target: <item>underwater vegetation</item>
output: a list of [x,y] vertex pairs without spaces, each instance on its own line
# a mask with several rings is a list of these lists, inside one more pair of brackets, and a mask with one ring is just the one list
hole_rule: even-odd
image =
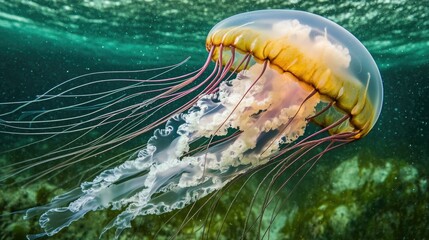
[[[429,211],[427,204],[429,200],[428,185],[429,176],[422,166],[408,163],[400,159],[391,158],[387,159],[377,158],[369,152],[345,158],[341,157],[330,157],[319,163],[308,175],[305,182],[301,183],[298,190],[293,193],[278,214],[276,225],[270,228],[270,239],[344,239],[352,237],[356,239],[391,239],[400,236],[417,239],[424,239],[428,234],[427,226]],[[232,239],[241,237],[241,224],[247,217],[248,204],[261,177],[259,176],[244,185],[244,189],[237,198],[236,193],[243,185],[242,181],[233,184],[223,193],[215,208],[206,207],[185,226],[177,239],[187,239],[202,238],[203,232],[200,224],[212,213],[211,230],[204,233],[207,239]],[[147,216],[143,219],[136,219],[132,230],[123,232],[120,239],[153,239],[156,232],[159,239],[171,237],[171,231],[184,222],[190,206],[176,213],[157,216]],[[119,211],[108,210],[104,212],[94,212],[80,221],[72,225],[65,231],[60,232],[50,239],[71,239],[82,238],[97,239],[105,223],[106,225]],[[0,201],[0,208],[3,213],[18,209],[22,206],[36,206],[37,195],[50,188],[50,199],[62,190],[47,183],[41,183],[16,193],[16,189],[5,190]],[[1,239],[22,239],[30,232],[40,231],[37,221],[24,221],[20,215],[9,215],[9,221],[1,220]],[[224,224],[222,232],[217,231],[229,208],[228,224]],[[263,196],[261,193],[254,208],[262,206]],[[265,218],[263,224],[270,225],[270,218]],[[106,240],[113,236],[106,233]],[[230,209],[230,203],[234,203],[234,208]],[[158,229],[163,226],[158,232],[153,230]],[[283,197],[289,195],[284,192]],[[198,204],[195,208],[202,206]]]
[[[317,182],[318,187],[310,189],[305,195],[300,195],[303,199],[290,205],[288,220],[283,227],[281,236],[287,239],[344,239],[348,238],[361,239],[394,239],[399,237],[409,239],[424,239],[429,233],[427,226],[429,211],[427,204],[429,199],[428,186],[429,175],[424,166],[417,164],[411,164],[403,160],[395,158],[383,159],[366,152],[347,159],[337,160],[332,169],[326,169],[320,168],[311,174],[314,178],[309,184]],[[327,170],[328,174],[319,174]]]

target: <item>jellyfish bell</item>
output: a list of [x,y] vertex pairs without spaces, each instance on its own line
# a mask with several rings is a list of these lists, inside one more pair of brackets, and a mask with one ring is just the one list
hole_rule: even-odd
[[[332,129],[331,132],[352,131],[358,132],[353,138],[359,138],[365,136],[375,124],[381,111],[383,93],[381,77],[378,68],[370,54],[362,44],[349,32],[335,23],[325,18],[307,12],[286,10],[267,10],[240,14],[229,18],[217,24],[210,32],[207,37],[206,46],[208,50],[214,48],[213,59],[217,60],[222,50],[222,59],[225,64],[230,58],[231,47],[235,50],[236,63],[248,53],[252,55],[252,61],[259,63],[268,61],[270,67],[281,73],[291,73],[299,81],[307,84],[317,91],[327,102],[336,102],[333,109],[336,113],[325,114],[325,119],[314,119],[322,125],[329,125],[335,119],[332,115],[339,115],[350,114],[350,120],[339,128]],[[237,68],[233,63],[232,68]]]
[[[303,161],[314,161],[330,150],[367,135],[376,122],[381,110],[383,95],[381,78],[374,60],[362,44],[350,33],[336,24],[322,17],[301,11],[283,10],[265,10],[240,14],[221,21],[208,34],[206,44],[209,55],[202,68],[192,73],[170,78],[162,78],[162,73],[153,78],[139,81],[128,79],[132,86],[90,94],[71,94],[67,89],[54,93],[54,88],[32,101],[22,103],[13,110],[2,114],[2,132],[14,134],[44,134],[49,135],[43,141],[72,132],[82,132],[83,136],[97,127],[109,124],[113,126],[101,139],[79,146],[69,145],[65,148],[59,148],[41,158],[35,158],[2,179],[7,179],[40,164],[59,161],[59,166],[44,173],[49,174],[101,152],[107,151],[134,138],[157,128],[144,146],[131,158],[115,167],[104,170],[91,180],[81,183],[80,187],[56,197],[47,205],[26,210],[26,217],[38,216],[43,233],[30,235],[29,239],[53,235],[81,218],[90,211],[113,209],[122,211],[104,228],[103,233],[112,228],[116,228],[116,239],[124,229],[131,227],[131,221],[138,216],[167,213],[187,206],[210,194],[220,190],[233,180],[274,162],[272,166],[276,171],[272,174],[283,174],[283,169]],[[31,120],[31,127],[23,127],[20,120],[5,120],[17,111],[67,96],[90,99],[67,107],[59,107],[39,114]],[[45,120],[50,113],[88,105],[97,107],[84,114],[55,120]],[[195,92],[195,97],[168,114],[153,119],[160,110]],[[149,95],[138,104],[123,108],[122,103],[132,98]],[[103,79],[69,88],[75,91],[92,84],[104,84],[116,80]],[[308,125],[313,123],[322,127],[313,132],[307,132]],[[210,59],[216,64],[205,78],[202,73],[208,72]],[[104,97],[115,95],[121,96],[108,101]],[[314,155],[313,150],[322,146],[322,150]],[[121,91],[130,92],[125,96],[121,95]]]

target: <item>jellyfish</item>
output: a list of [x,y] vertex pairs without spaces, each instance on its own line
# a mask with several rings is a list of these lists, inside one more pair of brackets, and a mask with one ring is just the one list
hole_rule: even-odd
[[[46,205],[25,210],[25,218],[39,216],[39,223],[44,232],[27,236],[31,239],[54,235],[91,211],[116,210],[122,211],[102,230],[116,229],[116,239],[139,216],[162,214],[183,208],[223,188],[232,180],[275,162],[276,174],[281,174],[284,169],[299,162],[317,161],[328,151],[366,136],[374,126],[380,113],[383,97],[382,80],[374,60],[364,46],[349,32],[330,20],[308,12],[289,10],[262,10],[235,15],[220,22],[212,28],[206,39],[207,59],[198,70],[177,76],[170,74],[184,63],[144,71],[154,75],[146,79],[120,78],[90,79],[102,76],[107,72],[93,73],[67,80],[29,101],[2,103],[2,107],[13,107],[0,115],[1,133],[28,136],[39,135],[43,138],[27,145],[41,144],[61,136],[77,136],[72,141],[43,155],[16,163],[1,180],[6,180],[38,166],[51,165],[32,178],[54,174],[99,154],[110,151],[148,133],[153,135],[138,149],[132,149],[119,157],[128,156],[122,163],[110,162],[93,178],[83,182],[76,188],[55,197]],[[107,131],[88,141],[90,134],[103,126]],[[95,86],[111,84],[113,89],[98,90]],[[44,110],[33,110],[42,105]],[[52,102],[60,105],[51,108]]]

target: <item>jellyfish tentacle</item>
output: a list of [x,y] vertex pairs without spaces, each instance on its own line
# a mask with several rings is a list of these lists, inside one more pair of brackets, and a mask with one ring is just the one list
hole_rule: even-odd
[[65,85],[70,83],[90,76],[94,76],[108,74],[121,74],[149,72],[168,69],[167,70],[176,68],[186,63],[189,59],[189,57],[179,63],[167,66],[154,68],[150,69],[128,70],[122,71],[114,70],[116,71],[105,71],[93,72],[77,76],[64,81],[56,85],[48,90],[44,93],[37,96],[34,100],[24,101],[5,102],[1,102],[0,105],[15,105],[19,104],[20,106],[7,112],[0,113],[0,117],[10,115],[27,106],[34,103],[46,101],[51,100],[62,94],[49,95],[49,93]]
[[336,101],[330,101],[324,108],[317,112],[313,115],[308,117],[306,120],[309,121],[321,115],[327,111],[334,105],[335,105]]
[[[282,153],[272,157],[271,162],[275,165],[264,177],[256,187],[254,196],[251,201],[250,206],[246,215],[246,219],[243,226],[243,231],[241,239],[245,239],[245,234],[247,230],[253,228],[248,226],[249,224],[252,206],[255,204],[256,198],[257,195],[262,188],[263,184],[270,178],[274,179],[280,172],[290,168],[294,164],[305,154],[309,152],[313,148],[318,145],[314,145],[309,147],[311,149],[305,148],[301,148],[296,151],[291,153],[282,159],[277,163],[276,159],[284,155]],[[254,224],[262,215],[260,214],[254,221]],[[266,191],[270,190],[268,187]]]
[[[299,180],[298,183],[294,184],[293,189],[288,193],[287,197],[281,199],[281,203],[279,205],[283,206],[298,186],[300,182],[304,179],[305,175],[310,171],[323,155],[327,152],[337,148],[352,141],[353,140],[347,140],[346,142],[340,141],[331,141],[327,147],[315,156],[312,158],[317,158],[317,160],[313,162],[311,166],[306,172]],[[278,189],[276,192],[276,194],[280,193],[281,189],[288,183],[284,182]],[[272,217],[273,220],[270,222],[270,226],[272,224],[275,218],[278,214],[280,214],[280,211],[275,212],[275,215],[277,215]],[[279,173],[283,175],[284,172]],[[274,199],[274,196],[271,198]],[[311,161],[311,159],[308,160]]]
[[[253,134],[265,136],[265,143],[270,142],[277,134],[267,134],[272,130],[266,129],[259,133],[252,133],[252,129],[247,129],[253,118],[241,119],[242,114],[252,115],[261,110],[260,106],[253,106],[255,96],[249,91],[258,92],[268,100],[271,96],[264,96],[264,85],[269,81],[283,81],[279,74],[268,68],[267,62],[262,66],[256,66],[250,73],[242,72],[241,79],[233,82],[237,85],[233,88],[226,83],[220,85],[219,93],[201,96],[193,107],[185,114],[176,115],[168,120],[164,129],[156,130],[153,136],[148,142],[146,148],[142,150],[135,160],[130,160],[113,169],[104,171],[91,182],[86,182],[81,185],[82,194],[66,207],[58,207],[52,208],[42,215],[42,226],[48,234],[53,234],[80,218],[90,211],[107,208],[117,209],[125,208],[102,232],[116,226],[116,238],[126,228],[130,226],[130,221],[139,215],[160,214],[182,208],[211,193],[220,189],[241,174],[268,161],[270,156],[261,157],[259,147],[246,144],[232,156],[230,152]],[[210,140],[208,144],[209,148],[185,157],[186,152],[188,152],[190,143],[204,136],[213,140],[214,135],[222,136],[226,134],[226,129],[231,127],[240,129],[242,133],[214,144]],[[261,127],[272,123],[265,121],[266,115],[279,114],[275,108],[259,116],[255,126]],[[314,112],[314,107],[317,101],[313,101],[307,110],[310,112],[293,121],[303,121],[308,114]],[[66,217],[69,221],[55,223],[52,219]],[[212,121],[212,125],[200,125],[201,121],[207,122],[208,118]],[[298,108],[300,102],[296,101],[293,108]],[[296,89],[291,92],[296,91],[298,86],[291,83]],[[261,77],[269,72],[268,77]],[[240,158],[244,153],[247,158]],[[300,92],[303,97],[305,92]]]
[[[321,152],[311,157],[306,160],[292,173],[290,175],[277,189],[270,197],[267,193],[265,200],[266,201],[261,209],[260,215],[262,220],[264,212],[270,204],[274,201],[276,196],[282,191],[292,178],[296,176],[307,164],[312,163],[299,178],[296,183],[293,184],[292,189],[290,189],[286,197],[281,199],[278,199],[275,206],[272,211],[272,215],[271,219],[262,236],[262,240],[268,233],[273,223],[273,221],[280,212],[280,210],[276,211],[277,206],[283,206],[287,200],[297,188],[301,182],[326,152],[336,148],[332,146],[336,143],[331,141]],[[279,172],[275,175],[274,179],[268,188],[270,192],[273,190],[273,183],[281,176],[283,175],[286,170],[285,168]],[[298,160],[306,154],[312,149],[313,149],[320,144],[315,144],[317,145],[312,146],[304,153],[298,158]],[[257,233],[260,234],[260,231]]]
[[[301,160],[305,161],[298,166],[296,170],[291,173],[290,174],[277,189],[273,194],[274,183],[280,178],[289,167],[283,167],[279,168],[279,171],[275,173],[270,182],[268,186],[265,194],[263,203],[259,215],[259,229],[262,225],[262,218],[266,210],[271,203],[279,193],[281,190],[285,189],[285,187],[298,173],[302,171],[304,167],[309,163],[311,164],[293,186],[285,199],[289,197],[304,178],[314,166],[320,159],[323,155],[324,151],[309,158],[305,159],[306,154],[307,154],[313,149],[319,146],[322,142],[306,148],[302,148],[303,151],[297,151],[302,152],[287,165],[291,166],[291,165],[296,164]],[[325,150],[330,148],[332,143],[331,141],[325,149]],[[266,229],[263,236],[264,236],[269,229],[270,224]],[[261,230],[257,231],[259,237]],[[283,201],[280,198],[279,201]],[[274,207],[273,213],[275,209]]]
[[[276,179],[294,164],[296,164],[299,160],[304,159],[304,156],[321,144],[328,142],[330,142],[326,149],[308,159],[293,172],[276,191],[274,195],[275,195],[302,169],[304,165],[315,159],[318,161],[323,154],[332,149],[331,144],[339,141],[341,145],[353,141],[352,137],[357,133],[342,133],[311,141],[309,139],[337,126],[347,120],[350,116],[346,115],[344,117],[315,133],[311,134],[292,146],[281,150],[277,155],[273,156],[272,161],[279,157],[287,155],[287,157],[275,166],[281,166],[275,174],[276,167],[273,168],[263,179],[255,191],[255,196],[262,187],[262,184],[267,180],[269,176],[273,176],[267,188],[265,202],[261,212],[250,227],[249,224],[251,207],[250,207],[244,224],[244,228],[241,239],[245,239],[245,234],[249,228],[250,230],[259,218],[260,225],[264,213],[264,209],[270,204],[274,196],[269,198],[269,194]],[[250,206],[253,206],[257,197],[253,197]]]
[[[24,160],[13,164],[14,165],[23,165],[19,168],[15,168],[11,173],[1,177],[1,181],[38,166],[51,162],[67,159],[54,168],[44,169],[42,174],[32,180],[33,181],[61,168],[61,166],[70,166],[78,160],[81,161],[88,159],[96,155],[114,148],[126,142],[131,139],[148,131],[168,120],[169,117],[189,107],[199,99],[196,97],[190,102],[163,118],[146,125],[145,127],[136,132],[132,129],[139,126],[135,122],[134,125],[129,125],[128,130],[125,130],[127,125],[132,123],[122,124],[121,122],[129,118],[134,118],[139,116],[143,116],[150,111],[152,112],[140,120],[141,123],[145,121],[151,116],[165,106],[177,100],[198,87],[202,86],[210,80],[215,71],[210,76],[189,91],[183,92],[179,95],[158,105],[145,110],[137,115],[132,112],[127,116],[109,120],[116,115],[140,106],[136,104],[117,110],[109,115],[102,115],[90,120],[93,121],[100,119],[101,121],[95,125],[77,128],[77,127],[85,123],[79,122],[75,123],[64,130],[57,132],[50,132],[30,133],[35,135],[42,134],[47,134],[47,137],[26,145],[27,147],[31,145],[52,139],[64,133],[78,132],[83,130],[87,131],[75,139],[49,152],[38,157]],[[93,139],[82,145],[78,145],[74,144],[77,140],[82,139],[96,127],[113,123],[117,122],[115,127],[113,127],[103,134],[95,139]],[[191,82],[198,78],[206,69],[210,61],[210,52],[206,62],[196,74],[187,80]],[[53,88],[40,96],[46,96]],[[13,134],[28,134],[28,132],[23,133],[11,132]],[[110,105],[102,107],[106,109],[113,106],[109,104]],[[9,151],[17,150],[23,147],[19,147],[16,149],[10,149]],[[53,127],[59,127],[58,125]],[[38,160],[43,159],[43,161]]]

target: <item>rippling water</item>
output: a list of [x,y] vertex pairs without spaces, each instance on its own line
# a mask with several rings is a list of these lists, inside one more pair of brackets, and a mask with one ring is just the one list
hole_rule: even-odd
[[[240,0],[232,5],[226,1],[77,1],[37,1],[0,1],[0,24],[2,32],[8,34],[19,34],[20,38],[4,38],[1,44],[10,45],[10,40],[25,47],[44,48],[54,45],[85,54],[93,54],[111,56],[110,61],[117,62],[127,59],[137,62],[145,62],[148,58],[165,62],[166,55],[176,61],[188,55],[195,56],[194,64],[201,58],[204,51],[204,41],[207,33],[214,24],[227,17],[239,13],[252,10],[273,8],[294,9],[309,11],[326,17],[345,27],[363,42],[383,68],[393,67],[404,64],[410,65],[426,63],[429,34],[429,4],[425,1],[354,1],[332,4],[327,1],[316,3],[312,1],[257,1],[253,4]],[[179,54],[173,51],[178,49],[182,50]]]

